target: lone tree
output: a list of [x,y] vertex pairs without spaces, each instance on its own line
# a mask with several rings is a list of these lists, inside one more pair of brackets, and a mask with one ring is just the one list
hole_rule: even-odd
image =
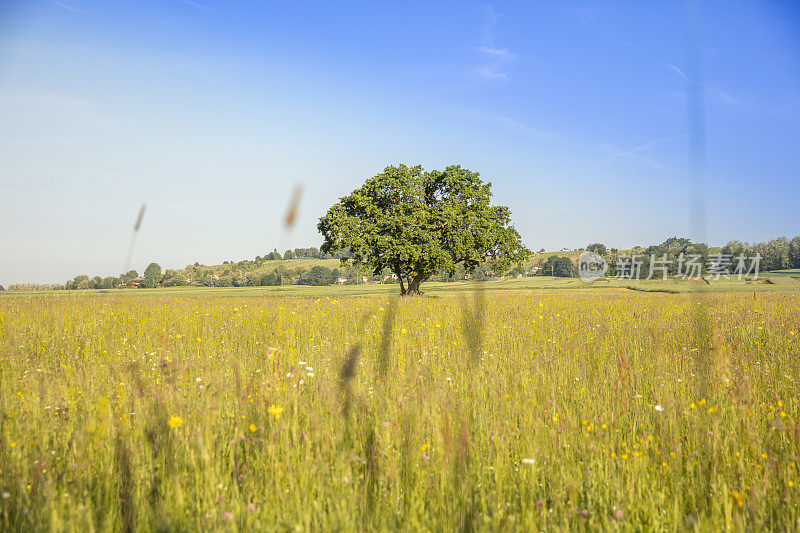
[[325,240],[321,250],[329,255],[346,249],[350,253],[341,262],[373,269],[375,276],[387,268],[400,279],[401,294],[420,294],[419,285],[441,270],[454,274],[459,263],[463,264],[465,271],[472,272],[483,260],[492,259],[495,269],[503,271],[512,262],[521,263],[531,252],[522,244],[518,232],[509,224],[510,212],[507,207],[490,205],[491,183],[483,183],[478,173],[456,166],[449,166],[443,171],[424,171],[421,166],[390,166],[331,207],[317,225]]

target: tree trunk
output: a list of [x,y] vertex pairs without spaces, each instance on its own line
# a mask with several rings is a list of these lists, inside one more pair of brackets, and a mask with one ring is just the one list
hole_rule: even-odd
[[421,284],[422,283],[427,280],[428,276],[421,274],[409,279],[408,288],[405,293],[407,295],[420,295],[422,294],[419,289]]
[[403,277],[400,271],[399,270],[395,272],[399,280],[401,292],[401,296],[406,295],[407,292],[405,286],[403,282]]

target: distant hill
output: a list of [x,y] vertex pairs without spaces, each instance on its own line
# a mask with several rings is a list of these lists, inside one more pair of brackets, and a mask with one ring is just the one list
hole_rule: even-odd
[[[341,258],[349,256],[347,251],[330,257],[315,247],[287,250],[282,254],[276,250],[250,260],[226,261],[218,265],[203,265],[196,263],[183,268],[162,270],[160,265],[152,262],[141,276],[135,269],[120,275],[107,277],[80,275],[62,285],[30,284],[9,285],[8,290],[81,289],[98,289],[190,286],[201,287],[231,287],[293,285],[321,285],[379,283],[397,283],[397,279],[389,270],[375,274],[371,271],[342,265]],[[659,259],[666,257],[671,263],[669,273],[674,275],[680,255],[699,255],[705,272],[710,258],[721,254],[730,260],[741,255],[751,257],[760,256],[760,272],[800,269],[800,235],[790,240],[783,237],[755,244],[732,241],[721,247],[712,247],[683,238],[672,237],[660,244],[623,250],[610,249],[599,243],[587,245],[587,249],[596,251],[610,264],[608,276],[613,276],[617,262],[622,255],[638,254],[645,265],[645,276],[651,255]],[[498,279],[505,276],[521,277],[549,273],[571,278],[578,273],[562,257],[576,264],[582,249],[540,250],[533,254],[520,266],[514,265],[504,272],[496,272],[491,261],[485,261],[471,275],[459,267],[453,275],[442,271],[429,281],[446,282],[487,279]],[[790,274],[790,280],[778,279],[782,274],[773,281],[777,284],[790,283],[798,277]],[[557,263],[561,268],[549,268]]]

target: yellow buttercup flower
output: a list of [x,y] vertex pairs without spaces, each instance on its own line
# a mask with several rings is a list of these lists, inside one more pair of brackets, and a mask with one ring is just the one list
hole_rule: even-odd
[[248,428],[251,433],[253,433],[257,431],[257,428],[255,424],[251,423]]
[[183,419],[180,417],[174,416],[169,419],[168,424],[170,427],[175,428],[181,427],[183,423]]
[[271,405],[270,405],[268,409],[268,413],[273,416],[276,420],[279,419],[283,411],[283,408],[273,404]]

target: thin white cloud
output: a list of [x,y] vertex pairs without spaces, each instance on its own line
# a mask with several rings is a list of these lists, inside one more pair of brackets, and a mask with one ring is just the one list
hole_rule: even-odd
[[[615,42],[632,50],[645,59],[651,59],[648,55],[643,53],[641,49],[633,42],[622,39],[603,31],[599,30],[596,25],[589,21],[586,15],[578,10],[571,11],[579,21],[588,28],[611,42]],[[725,102],[732,105],[743,105],[743,102],[727,92],[703,83],[702,87]],[[683,79],[687,81],[691,81],[688,75],[682,70],[674,64],[668,64],[667,67]],[[774,64],[772,65],[777,68]]]
[[515,55],[509,49],[496,46],[494,38],[494,29],[497,21],[500,17],[490,6],[484,6],[487,16],[487,21],[480,30],[482,45],[474,48],[485,60],[485,63],[475,69],[475,73],[479,79],[486,80],[508,80],[507,74],[502,71],[502,67],[515,59]]
[[212,13],[219,14],[219,12],[213,9],[203,5],[193,0],[178,0],[179,2],[199,10],[206,11]]
[[642,153],[647,151],[656,146],[667,142],[689,136],[689,132],[655,139],[629,149],[620,150],[615,153],[601,159],[591,166],[588,170],[595,170],[607,166],[617,159],[624,158],[630,158],[640,160],[658,168],[664,168],[664,166],[648,157],[642,155]]
[[686,80],[690,79],[688,77],[680,68],[673,64],[668,64],[667,67],[674,71],[678,75],[685,80]]
[[46,107],[76,109],[85,109],[97,107],[97,103],[91,100],[63,93],[53,92],[8,92],[4,93],[0,93],[0,104],[23,105],[32,105],[38,107]]
[[63,3],[58,1],[56,1],[52,3],[58,7],[65,10],[76,13],[86,13],[82,10],[74,7]]
[[563,138],[560,135],[554,132],[541,129],[537,129],[522,123],[512,118],[499,114],[488,112],[477,108],[460,106],[456,107],[449,107],[441,108],[441,111],[450,115],[473,120],[493,123],[506,129],[514,131],[523,135],[545,140],[559,140]]
[[[709,92],[716,95],[728,104],[737,105],[743,105],[742,101],[736,98],[729,93],[704,83],[699,84]],[[683,79],[689,82],[695,83],[686,73],[674,64],[668,64],[667,67]]]
[[500,49],[492,47],[480,47],[476,49],[484,54],[508,61],[516,57],[510,52],[506,48]]
[[591,22],[586,14],[577,9],[572,9],[571,12],[587,29],[608,41],[625,47],[632,50],[642,57],[647,57],[634,42],[623,39],[616,35],[600,30],[595,23]]
[[476,74],[481,78],[488,80],[508,80],[508,76],[504,73],[497,70],[497,66],[493,65],[492,66],[480,67],[475,70]]
[[787,77],[796,83],[800,83],[799,79],[779,66],[776,61],[773,60],[768,57],[762,55],[762,58],[775,70],[781,74]]

